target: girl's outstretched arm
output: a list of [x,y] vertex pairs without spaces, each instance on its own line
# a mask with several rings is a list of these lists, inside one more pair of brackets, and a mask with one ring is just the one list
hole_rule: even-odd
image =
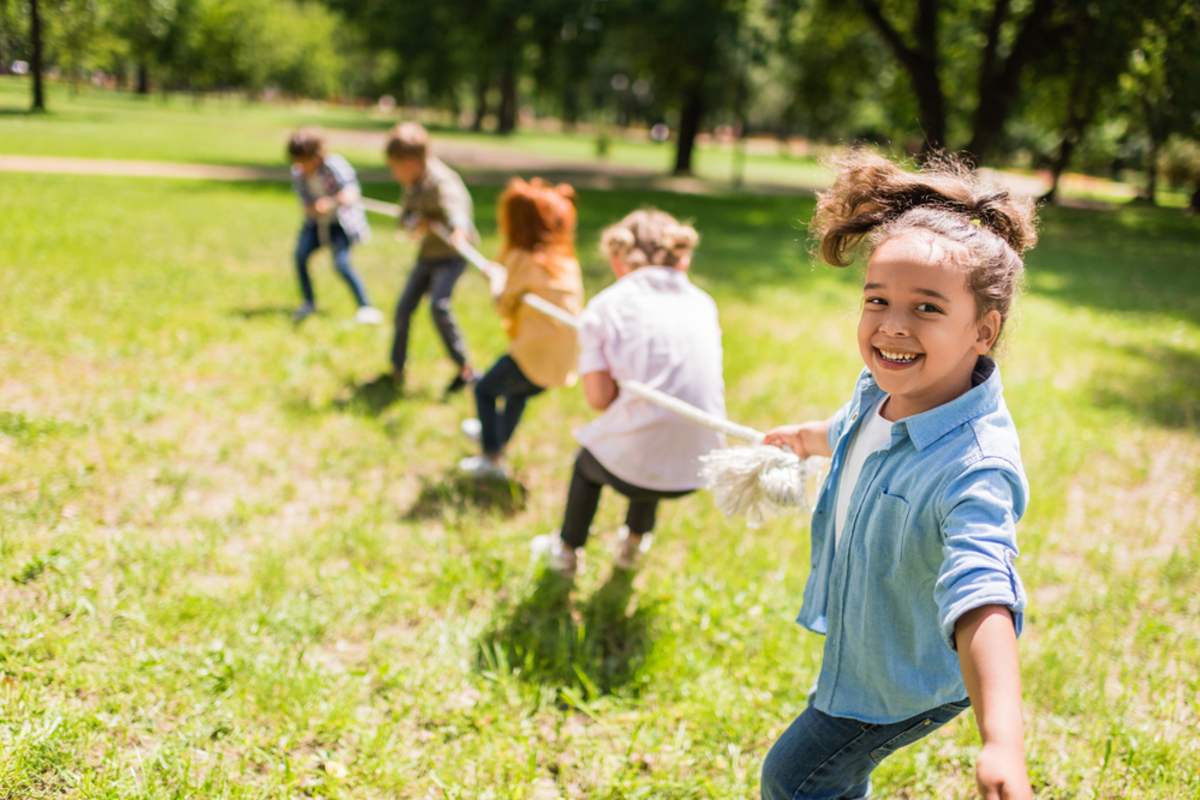
[[984,605],[964,614],[955,623],[955,636],[963,677],[973,706],[982,744],[976,766],[977,785],[984,800],[1031,800],[1032,794],[1026,766],[1024,751],[1020,672],[1015,628],[1008,608],[1002,605]]
[[778,447],[789,446],[796,455],[802,458],[813,456],[832,457],[832,452],[827,441],[833,417],[825,420],[776,427],[765,433],[764,444]]

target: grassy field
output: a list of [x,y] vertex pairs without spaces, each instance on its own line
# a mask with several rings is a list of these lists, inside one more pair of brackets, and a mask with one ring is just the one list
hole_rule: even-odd
[[[85,89],[73,96],[65,86],[50,84],[48,115],[28,115],[29,91],[27,78],[0,77],[0,154],[154,160],[270,167],[284,166],[283,144],[290,129],[303,124],[318,124],[328,128],[382,134],[398,120],[399,112],[387,114],[308,102],[289,105],[249,103],[239,99],[206,99],[196,102],[185,95],[139,97],[130,93]],[[500,152],[535,153],[539,158],[583,164],[594,163],[666,174],[673,164],[674,146],[613,138],[606,158],[597,158],[595,137],[522,130],[508,137],[439,129],[436,134],[446,140],[475,143]],[[809,186],[822,182],[825,173],[813,160],[753,154],[746,157],[744,172],[746,181]],[[705,180],[728,184],[733,174],[732,152],[715,147],[698,148],[695,155],[696,174]],[[336,148],[360,169],[382,169],[381,139],[343,137]]]
[[[821,641],[793,623],[808,567],[807,520],[783,517],[754,532],[722,519],[703,494],[664,505],[652,558],[633,584],[613,577],[605,556],[622,507],[606,495],[587,572],[570,592],[531,563],[527,539],[558,526],[574,447],[569,430],[592,417],[576,388],[536,398],[512,447],[517,481],[502,492],[455,479],[453,465],[471,450],[456,428],[473,411],[467,398],[437,399],[452,372],[423,310],[415,322],[409,394],[399,398],[373,379],[385,368],[390,331],[352,325],[353,304],[322,253],[316,256],[317,294],[326,312],[295,329],[287,315],[298,299],[289,261],[299,216],[287,185],[6,174],[0,200],[0,593],[0,798],[355,798],[754,797],[765,751],[800,709],[819,664]],[[1033,491],[1018,563],[1032,598],[1022,649],[1030,770],[1039,798],[1200,798],[1200,224],[1171,212],[1132,208],[1110,213],[1049,211],[1003,374]],[[611,280],[594,247],[600,226],[647,202],[692,219],[703,236],[693,273],[722,309],[730,417],[757,427],[829,414],[847,399],[859,367],[854,340],[858,273],[812,265],[803,248],[811,200],[582,191],[580,242],[589,297]],[[963,718],[879,768],[877,798],[971,797],[977,733]],[[376,221],[376,240],[354,254],[377,305],[394,303],[414,251]],[[486,367],[505,347],[481,279],[465,277],[455,300],[475,361]],[[136,156],[215,161],[249,116],[237,114],[225,132],[160,145],[177,153]],[[46,141],[59,118],[0,117],[0,152],[10,152],[34,123]],[[116,153],[129,127],[103,117],[86,140]],[[483,231],[493,232],[496,188],[474,188]],[[392,200],[395,186],[367,185],[368,195]],[[262,159],[274,159],[278,138],[262,144]],[[85,124],[62,111],[65,130]]]

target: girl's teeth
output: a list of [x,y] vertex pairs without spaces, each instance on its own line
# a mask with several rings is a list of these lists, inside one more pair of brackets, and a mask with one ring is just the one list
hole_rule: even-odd
[[906,362],[914,360],[917,356],[914,354],[897,353],[880,350],[880,353],[889,360],[901,362]]

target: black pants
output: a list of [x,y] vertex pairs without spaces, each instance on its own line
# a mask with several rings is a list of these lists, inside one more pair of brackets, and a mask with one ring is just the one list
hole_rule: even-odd
[[[499,454],[510,439],[522,415],[527,399],[542,392],[544,388],[530,382],[510,355],[503,355],[474,387],[481,430],[481,444],[485,454],[493,456]],[[502,398],[504,402],[503,412],[497,410],[497,401]]]
[[456,282],[465,270],[466,262],[461,256],[442,259],[419,259],[410,274],[395,311],[395,336],[392,349],[392,365],[398,371],[402,371],[405,366],[411,317],[426,292],[430,292],[430,307],[433,320],[451,358],[461,369],[468,361],[462,336],[450,309],[450,296]]
[[586,543],[593,518],[597,509],[603,486],[608,485],[630,500],[625,523],[632,534],[643,535],[652,531],[655,524],[657,504],[662,499],[672,499],[687,495],[696,490],[662,491],[637,486],[626,482],[612,474],[585,448],[581,448],[577,454],[560,535],[564,543],[572,547],[583,547]]

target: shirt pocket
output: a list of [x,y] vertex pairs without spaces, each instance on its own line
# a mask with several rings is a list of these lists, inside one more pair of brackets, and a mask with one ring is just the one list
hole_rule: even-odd
[[879,538],[876,544],[881,555],[886,555],[891,564],[900,564],[904,559],[909,520],[911,508],[907,500],[897,495],[889,494],[885,488],[879,496],[871,524]]

